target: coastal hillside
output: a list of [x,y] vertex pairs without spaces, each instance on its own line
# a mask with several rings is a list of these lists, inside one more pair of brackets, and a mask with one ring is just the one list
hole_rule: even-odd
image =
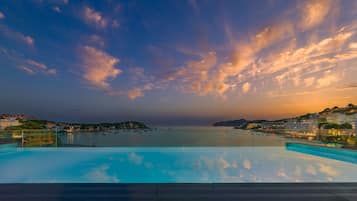
[[248,121],[244,119],[240,119],[238,120],[222,121],[214,123],[213,126],[231,127],[241,127],[247,124],[248,122]]
[[105,130],[126,129],[150,129],[145,123],[136,121],[130,121],[110,123],[76,123],[58,122],[46,120],[40,120],[33,118],[25,118],[25,115],[14,115],[0,114],[0,129],[5,130],[21,130],[44,129],[56,129],[59,131],[73,132],[78,131],[101,131]]
[[349,117],[350,115],[353,119],[353,116],[357,114],[357,105],[351,104],[349,104],[345,107],[339,107],[335,106],[331,108],[327,108],[319,112],[313,113],[309,113],[302,115],[294,117],[270,121],[266,120],[247,120],[243,119],[226,121],[215,122],[212,126],[222,126],[231,127],[244,128],[249,124],[273,123],[285,122],[294,121],[299,121],[310,120],[314,119],[320,121],[328,121],[328,119],[337,118],[345,116]]

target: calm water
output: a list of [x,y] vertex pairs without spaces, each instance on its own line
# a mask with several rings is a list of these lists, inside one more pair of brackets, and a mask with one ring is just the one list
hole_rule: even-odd
[[[48,148],[17,148],[13,146],[0,146],[0,183],[102,183],[197,183],[252,182],[357,182],[357,165],[354,159],[356,152],[347,152],[340,155],[341,151],[331,151],[326,155],[322,155],[318,148],[311,149],[307,147],[291,146],[286,146],[286,139],[273,135],[228,128],[204,127],[176,127],[174,128],[161,128],[150,131],[128,131],[89,133],[74,133],[60,136],[62,143],[71,146],[98,146],[96,147],[70,147]],[[342,157],[347,156],[349,160],[338,160]]]
[[70,183],[74,182],[85,183],[97,182],[102,183],[115,183],[119,182],[130,183],[191,183],[256,182],[357,182],[357,164],[325,158],[288,150],[284,147],[244,147],[136,147],[64,148],[16,148],[0,151],[0,183]]
[[269,134],[269,135],[261,133],[236,129],[221,127],[175,127],[167,128],[162,127],[148,131],[138,131],[140,130],[130,131],[92,132],[68,134],[63,135],[60,137],[63,144],[70,145],[101,146],[284,146],[286,140],[283,138]]

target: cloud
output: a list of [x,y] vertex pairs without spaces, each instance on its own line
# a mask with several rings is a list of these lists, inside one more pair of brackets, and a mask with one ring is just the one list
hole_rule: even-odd
[[106,17],[100,12],[93,9],[89,7],[84,7],[82,17],[86,23],[90,25],[94,25],[97,29],[98,28],[102,29],[112,25],[113,28],[115,28],[119,27],[120,24],[119,23],[117,20],[113,20]]
[[113,28],[117,28],[121,25],[120,24],[117,20],[112,20],[112,23],[111,24]]
[[312,86],[315,82],[315,77],[308,77],[310,78],[305,78],[304,81],[305,86],[307,87]]
[[141,87],[136,87],[132,88],[127,91],[127,95],[129,99],[134,100],[139,97],[145,96],[144,95],[144,91],[152,90],[153,88],[153,84],[149,83],[150,84],[147,84]]
[[340,80],[339,79],[337,75],[333,74],[329,71],[326,71],[323,77],[319,78],[317,81],[317,87],[321,88],[324,87],[330,86],[331,84],[336,82]]
[[81,46],[80,51],[82,62],[82,68],[84,72],[82,76],[83,78],[93,85],[100,88],[106,89],[110,87],[108,81],[116,78],[122,71],[114,66],[119,62],[119,59],[110,55],[105,52],[90,46]]
[[250,90],[251,86],[249,82],[247,82],[243,84],[242,89],[243,93],[246,93]]
[[52,10],[58,13],[61,13],[62,11],[60,7],[58,6],[54,6],[53,5]]
[[217,62],[217,57],[216,52],[211,51],[206,53],[193,53],[191,52],[188,54],[193,55],[191,54],[197,55],[201,58],[197,60],[188,60],[185,65],[178,68],[165,74],[162,81],[167,82],[171,82],[178,81],[180,85],[180,89],[184,92],[196,93],[200,95],[205,95],[213,90],[209,88],[210,84],[208,79],[209,77],[209,73],[212,68],[216,66]]
[[32,60],[28,59],[29,60],[25,60],[18,68],[23,71],[30,75],[34,75],[38,73],[41,73],[47,75],[55,75],[57,74],[57,70],[53,68],[48,68],[47,65],[44,64],[37,61]]
[[5,13],[4,15],[1,11],[0,14],[0,19],[4,19],[5,17]]
[[282,21],[272,25],[268,26],[254,36],[251,40],[251,45],[253,45],[253,48],[255,52],[257,52],[275,43],[276,42],[288,37],[294,34],[295,30],[294,29],[293,24],[291,21],[285,20],[287,21]]
[[19,70],[20,69],[26,73],[30,75],[34,75],[35,73],[31,68],[24,66],[19,66]]
[[85,7],[83,13],[85,21],[89,24],[93,24],[97,27],[101,28],[105,28],[108,24],[109,23],[107,19],[103,17],[101,13],[96,11],[95,10],[88,7]]
[[[172,66],[174,62],[164,65],[172,67],[162,74],[149,76],[141,70],[130,72],[131,76],[136,77],[134,87],[119,92],[116,94],[126,95],[133,100],[144,95],[144,91],[155,89],[164,89],[173,88],[179,92],[196,94],[201,96],[210,95],[225,97],[229,93],[239,89],[245,94],[253,90],[259,90],[264,87],[276,88],[277,84],[280,90],[290,90],[289,96],[296,95],[311,94],[304,88],[308,88],[315,92],[327,89],[339,81],[344,74],[347,68],[351,68],[351,62],[357,58],[357,45],[355,41],[357,26],[355,22],[341,24],[333,28],[324,26],[324,21],[334,14],[337,3],[329,0],[323,1],[306,1],[297,10],[297,16],[288,12],[276,21],[251,34],[246,38],[233,40],[234,34],[230,34],[229,44],[215,49],[211,48],[195,51],[183,48],[177,48],[178,53],[188,56],[186,60],[176,66]],[[312,29],[318,26],[322,34],[318,34]],[[144,87],[149,82],[153,87]],[[160,57],[165,58],[165,54],[160,53]],[[273,97],[281,97],[285,96],[278,95]],[[142,78],[147,81],[141,82]]]
[[35,42],[34,38],[30,37],[32,36],[25,35],[22,33],[14,31],[8,27],[4,25],[0,25],[0,32],[7,37],[13,40],[15,40],[26,44],[30,46],[33,46]]
[[346,89],[350,89],[357,88],[357,82],[352,82],[354,83],[350,83],[339,88]]
[[34,39],[33,38],[29,36],[19,35],[22,40],[27,44],[29,45],[33,45],[34,43]]
[[[200,95],[206,95],[211,93],[215,93],[222,96],[230,89],[234,89],[239,82],[241,82],[236,79],[242,76],[242,72],[252,66],[257,67],[253,65],[259,52],[278,41],[282,40],[294,34],[293,24],[289,21],[283,21],[266,27],[251,37],[249,41],[238,43],[235,48],[230,57],[230,61],[222,63],[217,63],[218,60],[215,52],[214,54],[214,58],[210,64],[210,68],[200,68],[196,65],[201,62],[195,62],[193,68],[180,68],[181,75],[182,79],[189,83],[189,87],[185,87],[186,91],[198,93]],[[254,69],[254,74],[260,72],[260,69]],[[250,88],[250,83],[245,85],[246,89]],[[192,69],[198,69],[197,71],[193,71]],[[251,69],[249,72],[253,72]],[[197,76],[198,74],[202,76]]]
[[105,46],[105,40],[100,36],[96,34],[94,34],[84,37],[84,41],[82,41],[88,45],[102,48]]
[[307,1],[303,7],[302,9],[300,25],[303,29],[309,29],[314,27],[322,23],[326,18],[326,17],[331,9],[332,4],[332,0],[314,0],[310,1]]
[[30,65],[34,67],[39,68],[41,70],[46,70],[47,68],[48,67],[44,64],[33,60],[27,60],[26,62]]
[[349,46],[350,49],[357,49],[357,42],[352,42],[354,43],[350,43]]

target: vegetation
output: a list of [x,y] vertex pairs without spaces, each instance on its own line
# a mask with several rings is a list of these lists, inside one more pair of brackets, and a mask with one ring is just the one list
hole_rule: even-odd
[[325,123],[319,123],[319,128],[330,129],[352,129],[352,125],[348,123],[339,124],[333,123],[329,123],[325,122],[327,123],[323,122]]
[[320,140],[323,142],[328,143],[337,143],[347,145],[357,146],[357,142],[355,137],[353,136],[340,135],[338,136],[320,136]]
[[127,122],[112,123],[108,123],[90,124],[75,124],[79,126],[81,130],[98,129],[147,129],[150,127],[147,127],[144,123],[140,122],[132,121],[125,121]]
[[22,125],[16,126],[7,127],[6,130],[18,130],[35,129],[45,129],[47,121],[43,120],[27,120],[25,121],[21,121],[19,122],[23,124]]
[[[63,125],[68,128],[68,127],[72,126],[77,127],[81,130],[96,130],[117,129],[147,129],[150,127],[147,127],[144,123],[140,122],[132,121],[127,121],[125,122],[113,123],[109,123],[87,124],[78,124],[62,123],[58,123],[58,125]],[[21,125],[8,127],[5,129],[8,131],[24,130],[45,129],[47,128],[47,124],[50,123],[56,124],[57,123],[45,120],[20,120]]]

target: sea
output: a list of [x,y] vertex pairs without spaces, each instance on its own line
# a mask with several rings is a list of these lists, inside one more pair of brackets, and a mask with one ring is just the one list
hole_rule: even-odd
[[269,133],[256,132],[248,130],[235,129],[230,127],[197,126],[182,126],[180,127],[158,127],[147,130],[118,130],[98,132],[85,132],[65,133],[59,135],[60,142],[60,146],[78,146],[101,147],[130,146],[148,146],[153,147],[172,146],[176,147],[199,146],[279,146],[284,146],[287,140],[287,139],[277,135]]

